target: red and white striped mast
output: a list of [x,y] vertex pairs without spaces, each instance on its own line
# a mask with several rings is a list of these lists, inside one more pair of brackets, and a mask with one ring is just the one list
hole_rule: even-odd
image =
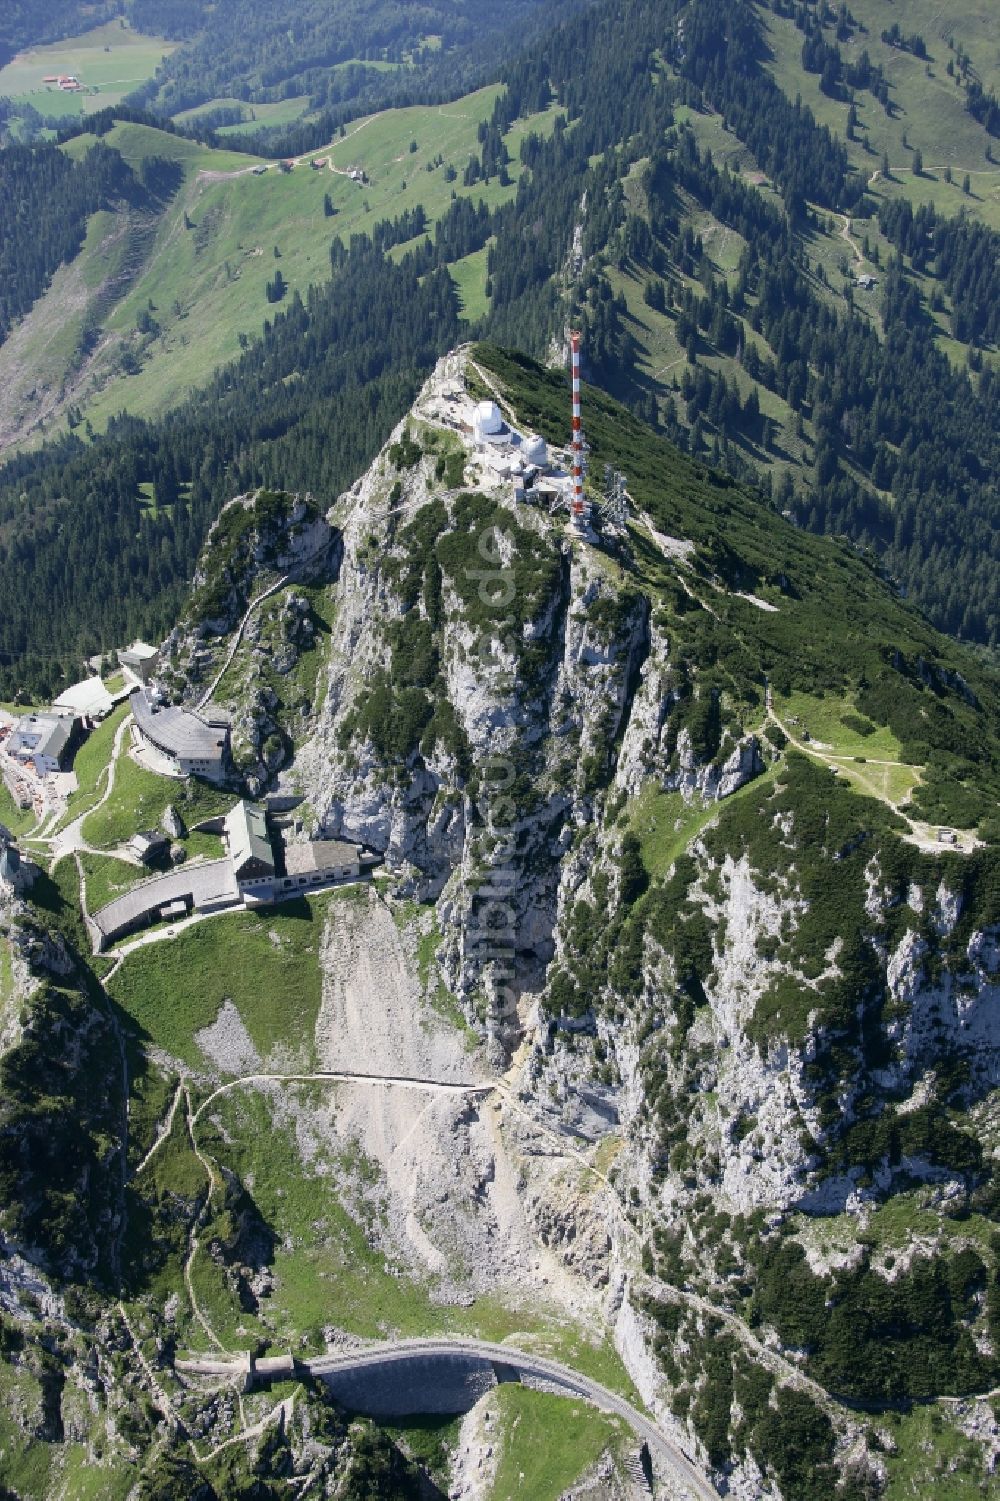
[[581,409],[580,360],[580,333],[572,332],[571,337],[572,400],[572,480],[571,525],[576,532],[584,533],[588,531],[588,519],[583,490],[583,441]]

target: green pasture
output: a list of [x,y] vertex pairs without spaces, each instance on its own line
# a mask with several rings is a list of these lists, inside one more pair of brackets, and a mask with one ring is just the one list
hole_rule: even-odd
[[[852,163],[869,177],[879,168],[886,153],[893,171],[911,168],[914,148],[921,151],[925,165],[936,170],[950,164],[956,172],[986,168],[987,133],[966,110],[964,88],[945,71],[952,56],[945,37],[952,33],[969,53],[986,88],[1000,76],[1000,58],[996,46],[996,10],[990,0],[966,0],[959,9],[943,8],[934,0],[907,0],[904,14],[889,0],[859,0],[850,13],[867,28],[839,47],[847,63],[867,50],[872,62],[883,67],[888,78],[894,109],[890,116],[869,91],[855,91],[858,125],[855,142],[847,142],[848,101],[832,99],[821,92],[819,75],[806,73],[801,65],[802,35],[791,20],[761,10],[769,52],[767,66],[790,98],[800,95],[822,124],[826,124],[847,143]],[[905,33],[922,34],[929,53],[926,60],[882,42],[881,33],[896,21]]]
[[118,759],[113,790],[108,800],[85,819],[82,829],[85,842],[99,849],[110,849],[124,843],[138,831],[158,827],[166,807],[171,803],[176,807],[187,826],[226,811],[233,805],[234,796],[191,778],[186,781],[158,775],[137,764],[128,754],[126,745]]
[[[495,206],[515,194],[521,137],[529,130],[550,131],[556,118],[553,110],[514,125],[509,136],[511,183],[463,185],[461,178],[471,154],[478,152],[477,125],[489,117],[499,88],[491,86],[444,106],[414,106],[368,117],[348,127],[345,135],[285,172],[272,162],[264,174],[254,176],[252,168],[264,161],[131,124],[118,122],[106,138],[132,165],[151,155],[165,155],[182,164],[186,181],[157,225],[155,241],[143,251],[143,265],[123,297],[102,310],[102,329],[113,337],[94,367],[94,387],[79,405],[99,430],[120,409],[149,416],[173,406],[241,352],[241,341],[256,336],[275,310],[264,290],[279,268],[290,292],[328,279],[330,241],[370,233],[377,222],[422,204],[430,224],[449,207],[453,192]],[[54,381],[72,360],[86,314],[73,309],[69,320],[38,317],[31,331],[30,358]],[[483,258],[458,266],[456,280],[470,319],[485,311],[485,267]],[[80,262],[86,284],[97,290],[106,278],[108,226],[100,242],[90,235]],[[160,331],[143,337],[136,327],[143,314],[152,314]],[[85,151],[93,139],[83,135],[64,148],[76,156]],[[120,362],[125,344],[133,355],[132,373],[125,376]],[[367,174],[367,183],[352,181],[347,174],[353,167]],[[61,329],[53,346],[53,321]]]
[[497,1445],[500,1457],[492,1494],[493,1501],[557,1501],[607,1450],[627,1447],[631,1434],[624,1421],[601,1412],[586,1402],[506,1384],[495,1393],[498,1418]]
[[288,1069],[304,1069],[313,1065],[313,1036],[321,998],[320,945],[329,895],[286,902],[265,913],[232,912],[180,930],[176,936],[133,950],[111,982],[110,994],[133,1021],[144,1039],[195,1069],[203,1069],[207,1062],[193,1034],[213,1024],[225,1000],[233,1002],[262,1058],[280,1046]]
[[[129,93],[153,76],[159,63],[175,49],[176,44],[159,37],[141,35],[130,30],[124,23],[110,22],[80,35],[54,44],[26,50],[0,70],[0,95],[29,103],[43,115],[71,117],[116,105]],[[86,92],[78,94],[63,93],[56,85],[42,82],[47,75],[76,76]]]

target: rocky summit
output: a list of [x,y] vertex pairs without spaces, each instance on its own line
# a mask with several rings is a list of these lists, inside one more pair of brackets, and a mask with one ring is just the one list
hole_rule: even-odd
[[[1000,1456],[1000,1258],[998,680],[983,660],[933,630],[863,549],[806,533],[758,494],[675,449],[607,396],[585,390],[586,513],[575,521],[567,380],[524,356],[480,343],[443,356],[369,469],[333,501],[256,488],[227,504],[208,536],[188,600],[137,693],[225,732],[221,778],[210,784],[156,758],[125,696],[76,752],[77,789],[4,838],[0,1092],[0,1473],[13,1496],[78,1496],[85,1471],[110,1496],[387,1495],[500,1496],[517,1428],[542,1422],[566,1496],[898,1497],[907,1475],[928,1486],[943,1453],[970,1495],[987,1493]],[[94,915],[132,892],[134,911],[109,945],[94,944]],[[229,863],[230,895],[199,906],[199,873]],[[168,829],[165,874],[133,836]]]

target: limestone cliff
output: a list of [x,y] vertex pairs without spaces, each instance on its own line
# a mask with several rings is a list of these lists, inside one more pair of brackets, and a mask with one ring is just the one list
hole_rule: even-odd
[[[329,512],[344,547],[321,709],[291,774],[321,830],[358,839],[384,853],[396,894],[435,906],[440,972],[501,1065],[514,1058],[520,1095],[559,1132],[614,1145],[612,1182],[626,1213],[590,1204],[526,1173],[523,1192],[537,1235],[609,1295],[607,1314],[627,1335],[635,1370],[658,1348],[674,1415],[737,1494],[762,1495],[763,1477],[796,1496],[790,1458],[766,1459],[762,1434],[797,1397],[796,1367],[823,1389],[876,1402],[924,1392],[907,1374],[901,1310],[922,1277],[953,1282],[947,1336],[925,1333],[938,1350],[935,1391],[987,1390],[1000,1367],[995,1254],[962,1221],[997,1211],[998,925],[993,854],[931,850],[922,813],[934,816],[945,778],[919,778],[908,809],[791,747],[768,706],[769,679],[785,693],[819,688],[869,706],[905,742],[931,694],[934,718],[996,724],[981,695],[951,691],[946,649],[892,601],[861,560],[841,559],[785,529],[776,547],[765,541],[753,506],[685,469],[658,495],[653,464],[635,487],[633,524],[592,544],[572,539],[547,504],[523,504],[471,430],[474,399],[497,395],[513,431],[543,424],[545,387],[505,386],[463,351],[443,362],[370,471]],[[738,1340],[724,1379],[709,1353],[714,1323],[697,1298],[753,1319],[782,1358],[763,1393],[740,1392],[755,1359]],[[880,1461],[855,1424],[821,1402],[815,1465],[877,1488]],[[832,1300],[864,1314],[892,1350],[875,1371],[862,1341],[856,1358],[816,1323]],[[835,642],[830,600],[851,580],[871,656],[853,661]],[[600,438],[635,445],[625,417],[614,416]],[[892,1288],[898,1304],[878,1322],[879,1288]],[[803,1306],[793,1317],[781,1280],[791,1277]],[[934,683],[907,663],[936,659]],[[687,1289],[679,1304],[662,1301],[664,1285]],[[636,1235],[652,1282],[635,1272]]]

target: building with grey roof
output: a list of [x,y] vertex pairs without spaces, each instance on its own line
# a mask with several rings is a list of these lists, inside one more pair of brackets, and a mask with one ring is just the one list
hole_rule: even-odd
[[53,713],[33,713],[22,717],[7,740],[6,749],[9,755],[24,764],[32,764],[40,776],[59,771],[73,732],[75,721],[73,716]]
[[[316,888],[358,878],[380,863],[381,857],[365,853],[358,845],[335,839],[289,844],[281,848],[281,837],[276,830],[277,851],[272,845],[265,808],[240,800],[221,821],[226,853],[221,859],[195,861],[160,876],[137,882],[90,918],[91,937],[97,951],[121,937],[153,922],[179,919],[192,912],[209,912],[279,903]],[[134,836],[139,841],[160,837],[155,833]],[[142,859],[139,847],[133,842],[135,853]]]
[[169,759],[180,775],[195,775],[216,783],[224,783],[229,744],[229,725],[224,721],[207,719],[196,713],[175,706],[160,707],[152,703],[146,691],[138,690],[130,697],[130,704],[137,729],[144,740]]
[[118,653],[119,664],[142,683],[148,682],[159,662],[159,649],[141,641],[136,641],[126,650]]
[[360,863],[360,851],[357,845],[338,840],[323,840],[306,843],[294,843],[285,845],[285,871],[288,876],[310,875],[320,873],[341,874],[357,874]]
[[272,883],[275,870],[275,861],[267,826],[266,814],[263,809],[241,800],[227,813],[223,827],[223,837],[233,868],[235,878],[242,892],[248,888],[252,890]]
[[380,857],[364,853],[360,846],[340,840],[331,839],[300,843],[287,843],[284,847],[283,873],[275,879],[275,899],[279,900],[299,890],[305,890],[343,880],[354,880],[380,863]]
[[90,921],[92,941],[97,952],[118,938],[164,918],[174,919],[192,911],[210,912],[240,905],[240,895],[230,860],[225,857],[215,860],[195,862],[163,875],[138,882],[93,915]]

